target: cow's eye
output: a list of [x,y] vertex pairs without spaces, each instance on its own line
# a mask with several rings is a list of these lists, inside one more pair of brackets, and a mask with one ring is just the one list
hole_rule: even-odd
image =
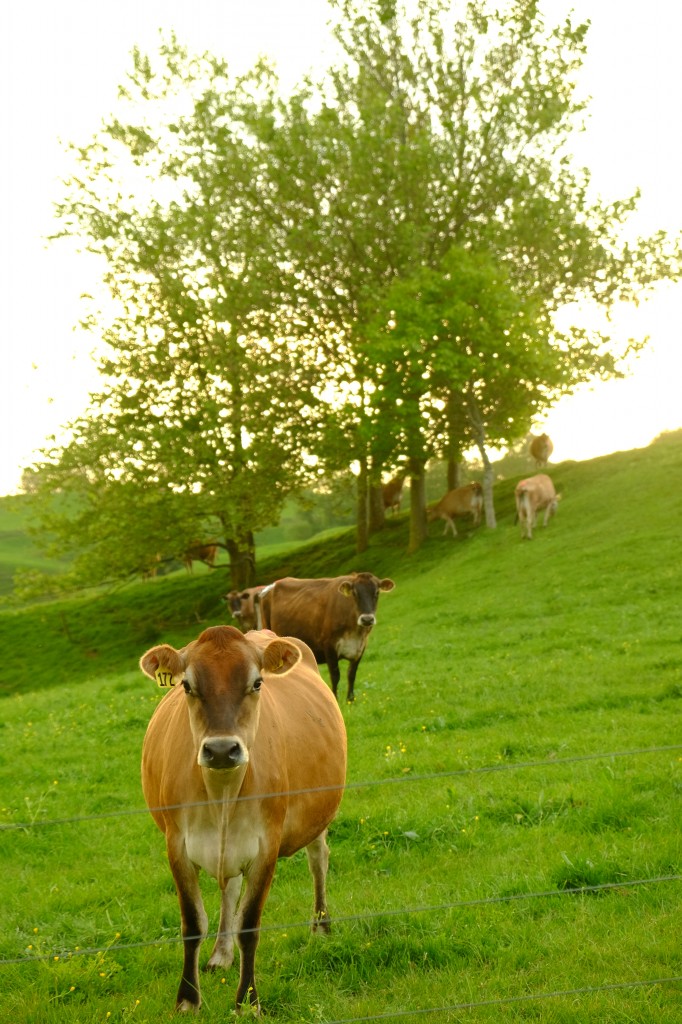
[[181,684],[186,693],[189,694],[191,693],[191,686],[187,679],[183,679]]
[[260,677],[255,680],[254,681],[252,685],[252,690],[256,692],[260,690],[262,685],[262,680]]

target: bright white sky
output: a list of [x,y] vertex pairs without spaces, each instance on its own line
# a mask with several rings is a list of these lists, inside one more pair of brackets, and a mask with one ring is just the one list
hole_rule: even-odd
[[[0,168],[0,193],[4,200],[0,278],[1,334],[5,426],[0,451],[0,495],[17,491],[21,471],[47,437],[84,410],[89,392],[98,386],[91,354],[97,339],[74,329],[82,310],[79,295],[96,287],[96,269],[88,257],[71,254],[65,245],[43,241],[55,228],[51,204],[59,197],[59,177],[68,168],[60,141],[87,142],[115,103],[117,86],[125,78],[132,46],[154,50],[160,29],[173,30],[189,48],[224,54],[236,68],[245,69],[263,52],[275,59],[286,86],[319,61],[327,43],[325,0],[119,0],[114,6],[85,0],[7,0],[0,9],[0,127],[4,153]],[[588,131],[576,139],[577,160],[591,168],[596,191],[606,199],[623,197],[640,185],[643,197],[635,226],[640,233],[682,229],[682,130],[682,63],[678,52],[682,31],[682,7],[667,0],[584,0],[542,0],[550,23],[572,10],[593,21],[581,87],[593,97]],[[631,378],[597,386],[562,402],[538,427],[547,430],[555,441],[554,459],[583,458],[648,444],[660,431],[682,427],[682,285],[661,287],[660,294],[637,310],[627,310],[617,321],[623,336],[650,334],[650,347],[633,365]]]

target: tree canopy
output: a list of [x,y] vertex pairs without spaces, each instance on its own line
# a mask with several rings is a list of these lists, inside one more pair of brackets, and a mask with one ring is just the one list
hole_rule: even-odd
[[[277,517],[285,496],[327,470],[356,467],[358,486],[358,549],[363,550],[382,471],[403,462],[412,474],[411,545],[417,547],[425,532],[423,469],[431,456],[452,457],[476,443],[485,462],[490,444],[510,444],[524,436],[534,415],[587,378],[617,374],[619,355],[612,338],[581,326],[559,333],[554,315],[569,304],[587,300],[606,310],[680,271],[679,244],[662,234],[627,243],[622,230],[639,197],[607,201],[591,198],[589,170],[574,167],[569,145],[586,109],[575,93],[589,27],[569,19],[548,28],[537,0],[510,0],[500,13],[481,0],[457,6],[443,0],[416,0],[407,10],[393,0],[331,0],[338,57],[322,76],[307,76],[285,97],[273,72],[264,61],[239,78],[215,55],[192,56],[172,37],[153,58],[135,50],[120,109],[91,143],[74,151],[79,162],[58,209],[64,230],[102,256],[115,314],[94,310],[89,324],[107,343],[102,389],[64,447],[53,451],[37,469],[38,491],[87,490],[75,531],[85,573],[98,557],[114,575],[134,571],[119,545],[138,509],[148,510],[148,551],[171,539],[157,525],[170,524],[180,547],[201,534],[217,536],[230,553],[234,583],[247,583],[254,572],[253,533]],[[73,524],[53,519],[50,527],[64,540],[74,535]],[[492,474],[487,467],[487,517],[493,526]]]

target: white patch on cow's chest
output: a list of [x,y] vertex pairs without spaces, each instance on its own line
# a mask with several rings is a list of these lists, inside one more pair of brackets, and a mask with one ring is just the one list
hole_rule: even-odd
[[249,863],[257,857],[260,844],[260,834],[261,824],[259,815],[238,814],[233,820],[225,823],[221,828],[219,821],[196,823],[185,833],[186,850],[191,861],[199,866],[209,874],[220,881],[239,875]]
[[352,661],[359,659],[363,653],[366,645],[369,629],[346,634],[339,639],[336,644],[336,652],[338,657],[342,657]]

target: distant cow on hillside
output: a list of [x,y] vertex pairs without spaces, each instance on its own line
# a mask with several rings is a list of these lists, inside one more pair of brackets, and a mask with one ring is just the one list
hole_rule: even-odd
[[553,443],[547,434],[544,433],[533,438],[530,445],[530,454],[538,468],[545,466],[548,462],[553,450]]
[[192,574],[194,561],[202,562],[211,567],[215,564],[217,553],[217,545],[214,543],[193,542],[182,555],[182,560],[188,572]]
[[399,511],[401,502],[403,485],[407,475],[403,473],[397,475],[382,485],[382,494],[383,506],[385,511],[392,511],[395,513]]
[[427,521],[431,522],[439,518],[445,521],[443,536],[450,528],[454,538],[457,534],[454,518],[472,515],[474,527],[480,525],[483,506],[483,492],[482,485],[478,482],[474,482],[450,491],[436,504],[427,510]]
[[237,622],[241,630],[245,633],[257,628],[257,621],[256,608],[254,604],[254,597],[263,590],[263,585],[239,591],[232,590],[224,597],[232,616]]
[[310,579],[285,578],[264,589],[258,597],[261,612],[263,629],[270,629],[279,635],[297,637],[312,649],[318,664],[328,664],[332,690],[336,697],[340,674],[339,659],[349,660],[347,699],[351,703],[354,698],[354,684],[358,666],[364,652],[370,632],[376,623],[376,609],[380,593],[391,591],[395,585],[391,579],[380,579],[367,571],[334,578]]
[[520,481],[515,488],[515,497],[518,520],[520,521],[522,538],[532,539],[532,530],[535,525],[538,512],[544,510],[544,516],[543,525],[546,526],[550,517],[555,514],[558,506],[559,497],[556,493],[552,480],[546,474],[538,474],[532,477]]

